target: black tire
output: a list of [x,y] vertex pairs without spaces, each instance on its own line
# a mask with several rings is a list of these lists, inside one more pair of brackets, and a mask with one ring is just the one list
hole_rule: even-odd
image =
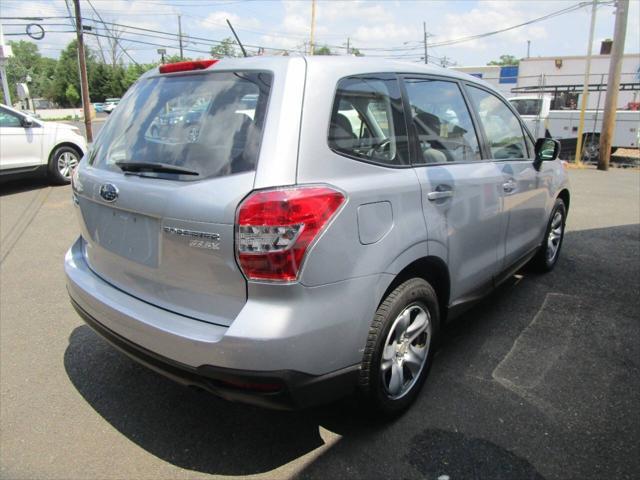
[[[55,148],[50,157],[48,165],[48,174],[51,181],[56,184],[66,184],[70,183],[72,170],[77,166],[82,156],[78,150],[69,146],[62,146]],[[60,162],[64,161],[65,158],[71,159],[75,162],[75,166],[69,168],[67,176],[64,174],[65,170],[59,168]]]
[[[440,325],[440,313],[436,293],[430,284],[422,278],[413,278],[402,283],[389,293],[376,311],[369,333],[360,372],[358,391],[360,399],[369,410],[389,416],[395,416],[404,412],[415,400],[428,374],[431,365]],[[426,331],[420,335],[425,335],[425,341],[417,337],[416,342],[423,341],[426,345],[426,358],[417,374],[404,384],[408,389],[398,398],[394,398],[387,388],[388,378],[397,362],[402,372],[411,373],[409,367],[405,366],[397,351],[388,373],[381,370],[385,347],[393,349],[398,344],[387,344],[392,327],[397,324],[400,314],[410,309],[415,309],[421,316],[420,307],[426,313],[430,324],[430,334]],[[418,322],[416,315],[409,325]],[[404,383],[404,373],[401,377]]]
[[[564,237],[567,214],[566,207],[562,199],[558,198],[555,203],[550,215],[542,244],[535,256],[530,260],[530,265],[534,270],[542,273],[551,271],[555,266],[559,258]],[[549,240],[555,217],[558,212],[561,216],[561,227],[560,234],[554,254],[551,257],[551,246]]]

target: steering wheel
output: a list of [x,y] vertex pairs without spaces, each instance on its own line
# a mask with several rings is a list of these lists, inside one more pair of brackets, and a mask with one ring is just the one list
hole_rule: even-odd
[[369,158],[373,158],[377,155],[382,154],[389,150],[391,143],[391,138],[386,138],[379,142],[372,145],[370,150],[366,153]]

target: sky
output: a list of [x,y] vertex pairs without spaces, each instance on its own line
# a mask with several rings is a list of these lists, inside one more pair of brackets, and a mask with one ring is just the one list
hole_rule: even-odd
[[[430,61],[439,62],[444,58],[458,66],[484,65],[504,54],[526,57],[528,39],[531,43],[530,56],[586,55],[591,11],[590,2],[555,0],[424,0],[349,1],[317,0],[316,5],[316,45],[328,45],[333,52],[345,54],[347,41],[367,56],[401,59],[407,61],[423,61],[423,21],[427,27]],[[130,28],[124,33],[122,43],[133,59],[140,63],[158,61],[157,45],[138,44],[124,39],[135,39],[165,46],[168,54],[178,53],[177,36],[167,37],[166,33],[177,34],[180,14],[183,34],[195,37],[186,41],[185,54],[191,57],[206,57],[212,43],[232,35],[224,21],[229,18],[244,44],[272,48],[287,49],[292,53],[304,51],[310,35],[311,1],[300,0],[81,0],[82,16],[97,18],[92,5],[106,22],[164,32],[160,33],[138,31],[152,36],[135,36]],[[0,17],[31,16],[67,16],[65,0],[1,0]],[[57,57],[66,44],[74,38],[68,18],[41,20],[46,37],[36,42],[43,56]],[[593,52],[598,54],[601,40],[613,37],[615,7],[612,2],[602,2],[597,11]],[[640,0],[631,0],[624,53],[640,53]],[[436,46],[440,43],[510,27],[579,4],[587,4],[584,8],[499,34],[454,44]],[[1,20],[5,33],[24,33],[25,27],[22,20]],[[5,40],[31,40],[25,35],[7,35]],[[88,44],[96,46],[95,37],[89,37]],[[131,61],[126,57],[122,57],[125,64]]]

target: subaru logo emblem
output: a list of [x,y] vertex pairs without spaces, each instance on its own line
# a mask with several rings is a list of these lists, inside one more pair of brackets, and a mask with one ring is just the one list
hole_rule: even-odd
[[101,186],[99,192],[102,199],[108,202],[114,202],[118,197],[118,192],[119,194],[118,188],[114,185],[110,183],[106,183]]

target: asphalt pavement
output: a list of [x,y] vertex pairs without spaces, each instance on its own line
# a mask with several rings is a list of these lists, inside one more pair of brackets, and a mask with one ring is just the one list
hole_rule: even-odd
[[265,478],[340,478],[469,479],[638,479],[640,468],[640,171],[575,170],[570,173],[573,191],[566,237],[558,267],[547,276],[521,272],[489,297],[446,328],[428,380],[412,410],[394,422],[383,423],[362,415],[350,400],[309,411],[284,413],[229,403],[176,385],[115,351],[82,322],[68,302],[62,266],[64,254],[79,233],[68,188],[30,181],[0,185],[0,478],[115,479],[201,478],[254,475]]

